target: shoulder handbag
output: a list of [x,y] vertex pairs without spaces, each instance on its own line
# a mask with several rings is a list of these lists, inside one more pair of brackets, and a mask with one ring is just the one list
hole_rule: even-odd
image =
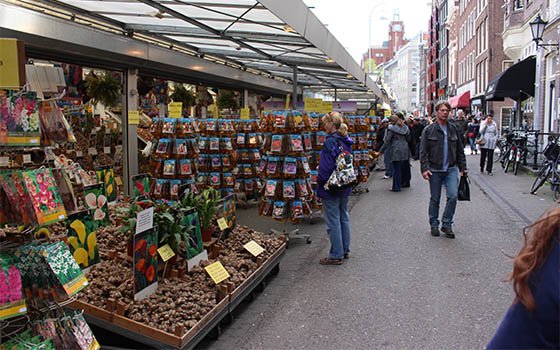
[[469,185],[470,181],[467,175],[466,174],[460,177],[460,179],[458,189],[458,201],[470,201],[470,189]]
[[324,185],[324,189],[332,193],[349,187],[357,182],[357,178],[356,174],[354,170],[353,161],[353,157],[351,153],[345,151],[342,146],[340,140],[337,140],[340,152],[337,157],[335,163],[335,168],[327,181]]

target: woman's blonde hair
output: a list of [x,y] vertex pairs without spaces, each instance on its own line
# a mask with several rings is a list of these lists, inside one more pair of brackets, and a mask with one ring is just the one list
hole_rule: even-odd
[[330,112],[322,118],[323,123],[328,122],[332,122],[335,127],[337,132],[342,136],[344,137],[348,135],[348,126],[344,123],[340,113],[336,112]]

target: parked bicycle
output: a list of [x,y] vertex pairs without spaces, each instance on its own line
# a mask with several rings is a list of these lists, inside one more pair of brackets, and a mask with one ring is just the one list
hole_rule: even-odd
[[560,146],[558,143],[558,136],[549,136],[548,142],[543,152],[546,159],[543,165],[531,187],[530,193],[535,194],[542,185],[548,180],[550,182],[554,200],[557,201],[560,196],[560,172],[558,168],[559,166]]

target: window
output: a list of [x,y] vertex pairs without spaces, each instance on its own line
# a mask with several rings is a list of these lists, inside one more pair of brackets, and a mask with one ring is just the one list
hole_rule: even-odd
[[523,9],[523,0],[514,0],[514,10],[518,10]]

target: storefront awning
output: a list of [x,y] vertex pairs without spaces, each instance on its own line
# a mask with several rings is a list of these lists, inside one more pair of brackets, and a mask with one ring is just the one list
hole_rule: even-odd
[[470,91],[467,91],[457,96],[452,97],[448,100],[451,106],[451,108],[468,108],[470,104]]
[[534,95],[535,85],[535,76],[536,60],[535,56],[531,56],[513,65],[503,72],[499,74],[488,84],[485,95],[486,101],[494,101],[503,100],[507,97],[518,100],[524,100]]

